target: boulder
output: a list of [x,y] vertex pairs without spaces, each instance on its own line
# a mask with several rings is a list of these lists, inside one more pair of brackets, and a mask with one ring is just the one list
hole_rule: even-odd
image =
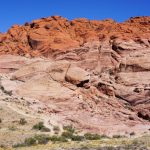
[[71,82],[71,83],[76,85],[79,86],[83,86],[83,84],[89,82],[90,78],[90,74],[84,70],[78,67],[71,65],[68,70],[65,77],[66,81]]
[[49,74],[53,80],[60,82],[64,82],[65,81],[65,77],[69,67],[70,67],[70,63],[68,61],[62,60],[64,61],[59,61],[53,62],[51,66],[50,66],[48,71],[49,73]]

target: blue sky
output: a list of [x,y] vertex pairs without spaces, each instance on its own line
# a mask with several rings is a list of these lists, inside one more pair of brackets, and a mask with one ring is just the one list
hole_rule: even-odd
[[33,20],[34,19],[36,19],[53,15],[60,15],[70,20],[76,18],[85,18],[101,20],[102,19],[111,18],[117,21],[121,22],[133,16],[150,16],[150,0],[1,0],[0,6],[0,30],[1,32],[5,32],[14,24],[24,24],[25,22],[29,22]]

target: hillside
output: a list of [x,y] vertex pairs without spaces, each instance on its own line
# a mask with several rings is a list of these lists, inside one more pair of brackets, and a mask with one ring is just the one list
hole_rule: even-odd
[[[70,21],[59,16],[51,16],[53,17],[44,18],[27,23],[21,26],[15,25],[9,29],[7,33],[0,33],[0,103],[7,106],[22,115],[28,114],[28,117],[33,116],[38,120],[43,120],[45,126],[51,130],[51,134],[53,134],[53,127],[57,125],[60,129],[60,133],[63,132],[63,127],[72,125],[75,128],[82,134],[87,132],[107,135],[109,136],[120,135],[129,137],[133,133],[137,136],[150,133],[150,43],[150,17],[138,17],[132,18],[122,23],[118,23],[110,19],[100,21],[84,19],[77,19]],[[4,121],[8,119],[4,117]]]

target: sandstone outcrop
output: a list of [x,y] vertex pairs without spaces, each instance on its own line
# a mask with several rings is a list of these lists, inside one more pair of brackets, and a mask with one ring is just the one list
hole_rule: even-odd
[[0,35],[0,58],[1,94],[6,94],[11,91],[10,97],[22,97],[25,99],[33,99],[38,100],[38,104],[31,103],[29,107],[32,111],[39,112],[48,117],[52,126],[54,119],[57,124],[63,125],[70,124],[84,131],[89,131],[106,134],[129,134],[134,131],[135,133],[149,132],[150,126],[150,62],[149,58],[150,54],[150,17],[141,17],[131,18],[127,21],[123,23],[118,23],[112,20],[94,21],[83,19],[78,19],[71,21],[58,16],[45,18],[28,23],[22,26],[15,25],[6,33]]
[[[122,40],[121,42],[122,48],[131,48],[134,43],[136,44],[136,48],[140,46],[140,43],[146,47],[149,45],[149,37],[150,31],[149,27],[150,23],[150,17],[139,17],[131,18],[127,21],[123,23],[118,23],[110,19],[99,21],[84,19],[77,19],[70,21],[66,19],[59,16],[51,16],[53,17],[44,18],[37,20],[32,21],[31,23],[27,23],[23,26],[15,25],[10,28],[7,33],[0,35],[0,54],[15,54],[27,56],[43,56],[50,57],[55,56],[59,53],[64,53],[69,50],[73,48],[77,48],[81,47],[86,43],[93,41],[101,41],[107,38],[115,39],[116,38],[120,38],[125,40],[122,44]],[[74,55],[74,59],[78,59]],[[134,47],[135,49],[135,44]]]

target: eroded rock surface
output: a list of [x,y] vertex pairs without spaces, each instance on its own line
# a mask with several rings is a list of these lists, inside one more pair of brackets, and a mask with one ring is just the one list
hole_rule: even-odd
[[[79,19],[72,21],[68,21],[62,17],[54,16],[55,17],[45,18],[28,23],[23,26],[14,25],[6,34],[0,35],[0,74],[1,78],[0,85],[0,93],[2,97],[6,95],[13,100],[13,97],[17,97],[21,103],[20,97],[25,100],[34,99],[35,101],[30,103],[29,108],[33,111],[45,115],[49,120],[48,125],[65,125],[70,124],[84,131],[90,131],[102,134],[129,134],[132,132],[140,133],[149,132],[150,126],[150,59],[150,17],[139,17],[133,18],[123,23],[117,23],[112,20],[96,21],[92,21],[85,19]],[[15,56],[17,55],[24,55],[22,56]]]

